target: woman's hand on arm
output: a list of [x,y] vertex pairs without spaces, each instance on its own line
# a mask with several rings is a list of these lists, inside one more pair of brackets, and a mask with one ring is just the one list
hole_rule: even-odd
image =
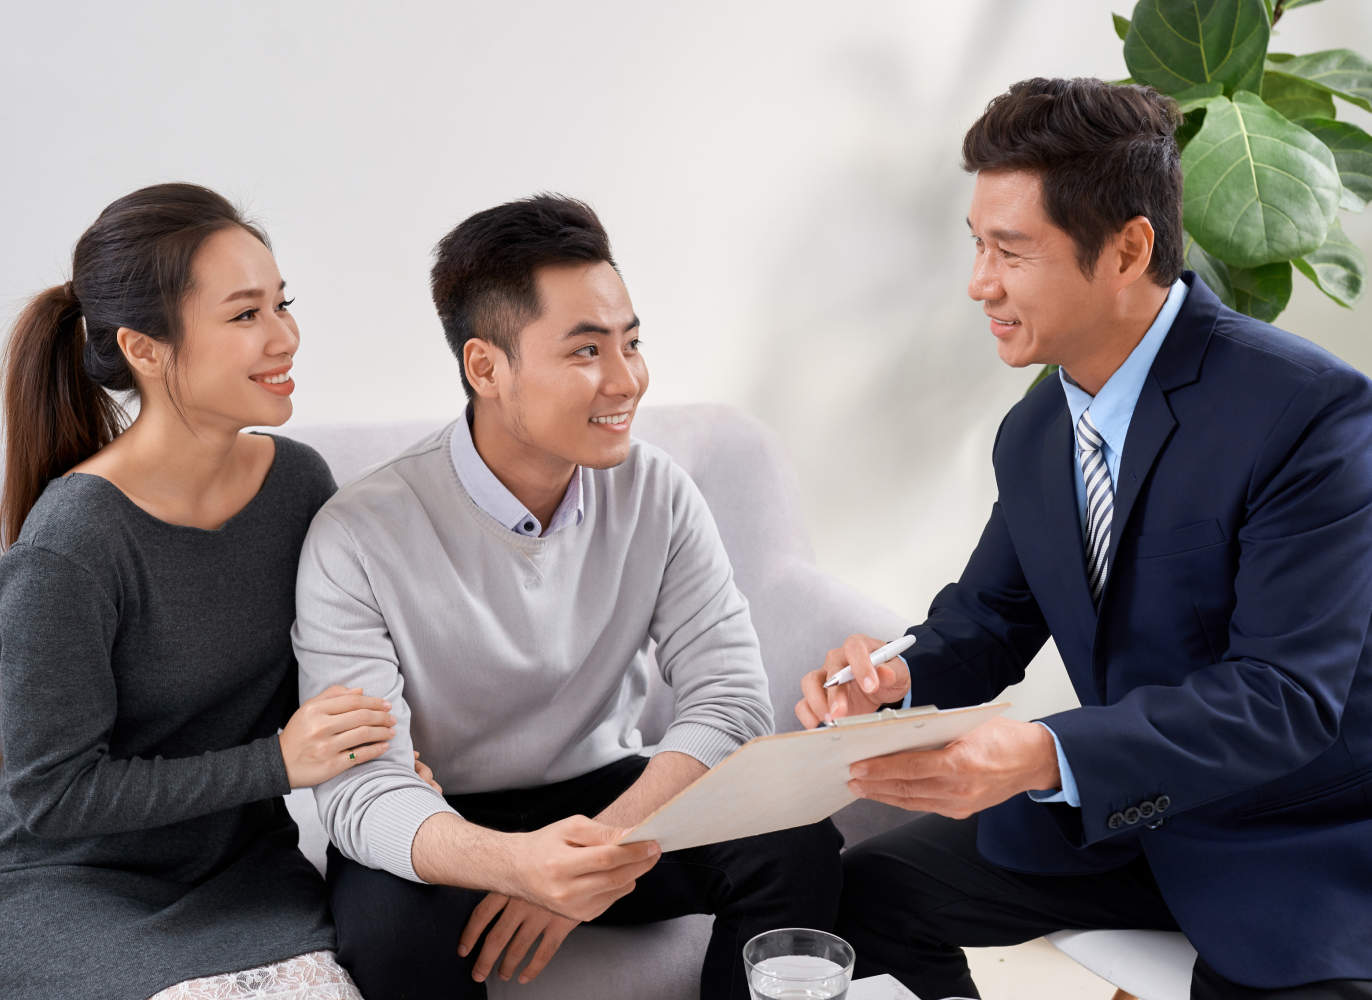
[[291,788],[310,787],[331,779],[356,764],[379,757],[389,749],[389,740],[395,736],[395,717],[389,713],[392,704],[384,699],[364,696],[362,687],[350,689],[335,685],[304,702],[288,721],[280,735],[281,750]]
[[[902,700],[910,687],[910,675],[903,659],[898,657],[876,667],[871,666],[870,654],[884,645],[886,641],[859,634],[850,635],[842,647],[828,652],[823,668],[806,674],[802,679],[803,698],[795,706],[796,715],[805,727],[812,729],[831,719],[877,711],[881,706]],[[825,681],[850,665],[855,680],[825,689]]]

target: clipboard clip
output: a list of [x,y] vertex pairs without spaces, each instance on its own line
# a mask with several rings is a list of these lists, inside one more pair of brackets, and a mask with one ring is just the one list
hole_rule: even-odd
[[924,705],[901,709],[885,708],[877,712],[847,717],[842,717],[833,721],[833,725],[837,727],[866,724],[875,722],[909,718],[931,714],[936,714],[939,710],[936,705]]

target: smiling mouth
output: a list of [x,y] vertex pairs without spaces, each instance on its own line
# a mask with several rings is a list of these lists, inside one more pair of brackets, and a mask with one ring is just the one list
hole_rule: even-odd
[[260,383],[274,385],[283,384],[291,380],[289,373],[281,373],[276,375],[250,376],[251,380],[256,381]]
[[599,424],[616,425],[622,424],[630,418],[630,413],[623,413],[604,416],[592,417],[590,422]]
[[1020,320],[1004,320],[994,316],[989,316],[990,320],[998,325],[1007,326],[1020,325]]

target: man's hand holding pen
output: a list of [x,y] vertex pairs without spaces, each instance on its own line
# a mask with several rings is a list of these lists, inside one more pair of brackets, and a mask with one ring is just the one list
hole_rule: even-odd
[[[804,676],[801,683],[804,696],[795,709],[797,716],[806,728],[813,729],[833,719],[877,711],[881,706],[901,701],[910,688],[910,677],[905,662],[898,656],[876,666],[870,662],[872,653],[887,645],[885,641],[860,634],[850,636],[841,648],[829,651],[822,668]],[[851,668],[854,680],[825,689],[824,684],[846,668]]]

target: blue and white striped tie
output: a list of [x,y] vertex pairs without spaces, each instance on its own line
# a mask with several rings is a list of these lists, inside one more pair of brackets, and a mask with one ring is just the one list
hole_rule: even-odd
[[1085,538],[1089,587],[1094,605],[1098,610],[1100,598],[1108,573],[1108,553],[1113,513],[1113,490],[1110,475],[1102,448],[1104,440],[1092,422],[1088,410],[1083,413],[1076,426],[1076,436],[1086,495],[1086,515]]

